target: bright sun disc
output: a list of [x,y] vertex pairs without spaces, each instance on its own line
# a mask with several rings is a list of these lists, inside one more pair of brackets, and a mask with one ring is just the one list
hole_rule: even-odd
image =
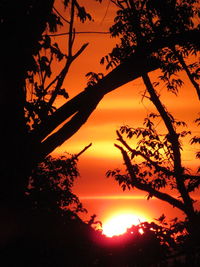
[[132,214],[122,214],[114,216],[113,217],[106,221],[103,225],[103,234],[107,236],[108,237],[117,236],[115,235],[120,235],[124,234],[127,230],[129,228],[133,225],[137,225],[141,223],[142,222],[147,221],[147,219],[143,217]]

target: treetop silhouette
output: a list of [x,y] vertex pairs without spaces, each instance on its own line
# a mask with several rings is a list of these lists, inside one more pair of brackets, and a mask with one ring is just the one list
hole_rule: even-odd
[[[148,193],[148,199],[155,197],[170,204],[184,212],[188,221],[187,230],[195,239],[198,231],[199,215],[199,211],[194,206],[194,201],[190,193],[199,188],[200,175],[198,175],[199,167],[196,172],[189,172],[182,159],[182,146],[181,139],[191,134],[191,131],[185,130],[180,131],[179,127],[185,127],[186,123],[176,120],[163,103],[156,87],[162,84],[170,91],[177,94],[183,84],[180,75],[180,71],[185,71],[192,85],[196,91],[199,98],[199,64],[197,60],[199,53],[199,49],[198,45],[186,44],[185,45],[168,43],[168,46],[152,54],[160,62],[161,74],[154,83],[146,71],[141,75],[146,89],[144,96],[154,104],[157,113],[150,113],[144,120],[143,127],[138,127],[122,126],[117,133],[117,139],[120,143],[115,145],[121,152],[126,169],[123,174],[119,169],[107,172],[107,176],[113,176],[122,188],[124,190],[134,188],[144,191]],[[120,7],[115,25],[112,28],[113,34],[121,36],[121,43],[112,52],[109,56],[108,65],[113,62],[118,62],[121,55],[126,58],[130,52],[131,48],[136,49],[138,44],[145,44],[152,39],[158,34],[162,36],[167,36],[171,33],[176,33],[181,32],[184,28],[188,31],[195,26],[194,19],[199,12],[198,5],[196,8],[197,1],[188,2],[186,1],[164,1],[161,6],[155,1],[118,1],[117,3]],[[159,133],[157,129],[158,120],[163,123],[163,128],[166,132]],[[191,139],[190,144],[199,143],[199,138],[196,136]],[[170,8],[169,19],[165,18],[164,9]],[[136,148],[128,142],[133,138],[137,140]],[[146,8],[147,3],[152,4],[152,11]],[[195,120],[199,123],[199,117]],[[199,151],[195,156],[199,157]],[[138,162],[138,157],[142,160]],[[176,25],[175,29],[172,25]]]
[[[116,89],[122,85],[158,68],[164,68],[165,65],[157,54],[169,47],[176,46],[180,47],[186,51],[197,51],[199,43],[198,37],[199,31],[199,26],[185,21],[183,26],[171,31],[166,26],[162,26],[165,30],[159,35],[159,28],[165,19],[161,11],[154,2],[148,1],[145,5],[142,1],[137,3],[142,5],[142,16],[146,12],[144,25],[142,33],[142,44],[134,42],[134,37],[122,22],[122,27],[129,36],[123,37],[131,39],[130,44],[124,40],[120,51],[124,50],[124,56],[117,58],[113,51],[108,58],[109,63],[114,62],[117,66],[94,84],[87,87],[79,94],[73,98],[68,100],[60,108],[56,109],[54,104],[57,97],[61,95],[65,98],[69,97],[63,85],[64,80],[72,63],[86,48],[88,44],[82,44],[78,50],[74,51],[73,46],[75,39],[74,17],[77,16],[83,22],[92,17],[87,12],[76,0],[64,2],[66,8],[70,9],[70,13],[66,23],[53,7],[54,1],[45,1],[40,2],[31,0],[26,2],[22,1],[19,5],[12,1],[6,1],[2,4],[1,15],[1,31],[4,35],[1,52],[2,65],[1,80],[1,91],[2,109],[4,130],[2,134],[5,141],[2,148],[2,152],[5,156],[2,163],[2,177],[6,177],[2,182],[2,196],[7,194],[12,189],[14,196],[18,191],[23,194],[28,182],[27,178],[35,164],[41,160],[73,135],[87,120],[98,104],[106,94]],[[61,51],[57,44],[52,42],[47,34],[43,34],[46,26],[49,32],[56,32],[65,22],[69,31],[66,51]],[[63,66],[60,72],[51,80],[52,74],[52,65],[55,60],[62,62]],[[122,13],[127,10],[125,5],[131,5],[132,1],[112,1],[119,6],[123,6]],[[197,12],[192,12],[195,6],[196,1],[191,1],[189,17],[199,16]],[[25,78],[32,90],[32,98],[28,99],[27,84],[25,86]],[[15,159],[13,169],[9,168],[9,162],[10,152]],[[111,34],[115,35],[117,25],[120,23],[120,14],[117,24],[111,28]],[[154,23],[149,32],[145,29],[147,23]],[[184,1],[182,5],[184,11],[189,7]],[[139,6],[134,12],[141,16]],[[131,12],[127,19],[135,18]],[[129,44],[132,50],[126,51]],[[170,5],[170,1],[166,1],[165,5]],[[148,18],[151,14],[154,22]],[[15,128],[15,140],[12,133]],[[9,102],[9,112],[4,113],[8,108]],[[10,67],[12,61],[13,72]],[[193,82],[195,76],[192,72]],[[178,17],[181,19],[181,11]],[[133,23],[129,21],[127,25]]]
[[[55,0],[28,0],[24,1],[6,0],[0,3],[0,31],[3,37],[0,46],[1,69],[0,76],[0,105],[2,118],[1,147],[2,158],[0,172],[1,179],[0,196],[0,203],[1,215],[13,223],[21,221],[20,230],[8,246],[16,257],[23,252],[23,260],[28,259],[24,256],[30,254],[29,261],[38,247],[43,258],[46,246],[49,240],[49,234],[55,225],[62,225],[61,230],[57,229],[50,237],[55,234],[57,241],[61,242],[63,234],[63,221],[55,215],[54,219],[49,220],[49,214],[44,213],[37,216],[28,212],[27,189],[31,177],[45,174],[43,170],[48,168],[47,176],[48,180],[42,181],[36,180],[32,185],[39,181],[39,186],[32,197],[32,201],[36,206],[42,203],[44,210],[49,208],[46,202],[49,196],[52,201],[52,185],[55,194],[53,206],[56,210],[65,201],[67,206],[71,201],[76,204],[77,209],[81,209],[80,203],[70,190],[77,170],[64,181],[64,191],[60,191],[59,184],[63,182],[60,176],[53,176],[55,168],[50,167],[59,163],[46,156],[76,133],[87,120],[98,104],[103,99],[104,95],[137,78],[142,77],[152,100],[156,105],[167,127],[168,133],[165,140],[169,158],[175,162],[174,169],[166,167],[159,151],[159,146],[158,137],[155,133],[150,119],[145,120],[149,132],[144,138],[149,136],[153,138],[148,144],[152,149],[132,151],[131,155],[135,157],[139,155],[146,157],[158,176],[157,180],[147,181],[141,184],[141,173],[145,177],[144,173],[135,167],[138,177],[133,176],[132,184],[123,183],[130,186],[150,186],[153,191],[149,191],[149,196],[165,187],[164,179],[160,177],[161,172],[165,171],[165,178],[174,177],[180,190],[181,200],[167,197],[171,205],[175,205],[185,211],[190,219],[194,214],[193,204],[188,192],[199,186],[198,177],[186,174],[181,167],[179,142],[173,120],[160,102],[147,74],[159,68],[163,71],[162,81],[166,83],[170,90],[176,92],[181,83],[178,79],[174,79],[173,75],[184,69],[199,95],[198,79],[199,75],[199,64],[188,65],[185,59],[190,55],[196,56],[199,50],[199,26],[195,20],[199,16],[198,1],[180,1],[164,0],[160,6],[159,1],[130,1],[112,1],[119,9],[115,22],[110,31],[113,36],[120,34],[121,42],[110,54],[102,59],[101,63],[107,62],[107,68],[114,67],[107,75],[95,74],[91,70],[89,83],[80,94],[69,100],[68,91],[63,86],[72,63],[87,47],[87,43],[81,45],[78,49],[74,51],[74,44],[76,40],[75,19],[76,15],[81,22],[91,20],[91,16],[84,7],[80,5],[78,0],[64,0],[64,7],[68,10],[66,18],[58,12],[54,6]],[[77,240],[85,233],[80,243],[80,254],[85,252],[85,244],[90,252],[91,246],[86,237],[89,231],[81,231],[86,225],[77,220],[77,224],[71,223],[72,231],[67,231],[66,235],[69,239],[67,249],[74,252],[77,248]],[[68,29],[66,51],[62,51],[57,44],[51,39],[51,35],[57,33],[62,25],[66,24]],[[128,152],[120,147],[128,169],[131,159]],[[56,108],[55,101],[60,96],[67,100],[61,107]],[[57,74],[53,74],[53,62],[61,63],[61,70]],[[52,251],[56,244],[50,242],[47,247],[49,256],[53,259]],[[128,148],[122,137],[122,133],[118,132],[119,141]],[[39,198],[41,188],[46,195],[45,199]],[[63,197],[63,192],[68,193],[68,199]],[[48,266],[56,265],[56,261],[52,261]],[[192,142],[198,142],[198,137],[194,137]],[[128,178],[130,178],[133,166],[131,166]],[[66,255],[65,247],[63,247],[62,255]],[[158,165],[154,160],[163,161]],[[139,148],[144,147],[141,141]],[[87,253],[89,258],[94,255]],[[5,242],[10,242],[9,236]],[[12,261],[10,255],[6,258]],[[167,9],[168,17],[164,14]],[[183,178],[180,182],[179,175]],[[37,240],[42,240],[40,245]],[[38,229],[37,235],[33,236]],[[186,185],[188,178],[190,182]]]

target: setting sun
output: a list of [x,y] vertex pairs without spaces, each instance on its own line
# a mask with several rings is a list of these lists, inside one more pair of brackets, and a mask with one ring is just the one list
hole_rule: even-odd
[[120,235],[125,233],[129,227],[130,228],[133,225],[137,225],[141,223],[141,222],[148,221],[148,219],[143,216],[138,215],[129,213],[124,213],[116,215],[113,216],[103,223],[103,234],[109,237]]

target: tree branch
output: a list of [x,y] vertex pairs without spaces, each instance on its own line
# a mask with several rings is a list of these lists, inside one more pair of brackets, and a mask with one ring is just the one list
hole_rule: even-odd
[[177,134],[172,121],[167,111],[160,100],[150,80],[149,76],[145,73],[142,77],[145,85],[150,95],[150,98],[152,102],[155,106],[161,116],[169,134],[169,140],[172,146],[173,155],[174,169],[174,176],[176,180],[177,188],[180,193],[185,205],[186,214],[190,217],[192,218],[194,214],[194,211],[193,202],[188,193],[184,182],[183,175],[183,170],[184,170],[182,166],[180,148],[179,138],[178,134]]
[[79,110],[84,107],[86,103],[93,101],[100,100],[104,95],[129,82],[141,76],[145,72],[149,72],[159,68],[160,65],[158,61],[148,56],[153,52],[158,50],[160,48],[166,47],[172,44],[176,44],[199,43],[199,30],[192,30],[176,35],[172,34],[170,37],[157,39],[148,44],[146,48],[146,54],[142,53],[138,50],[124,62],[122,63],[109,73],[96,84],[91,90],[87,90],[83,91],[72,99],[67,102],[45,121],[34,130],[32,136],[38,140],[42,140],[54,130],[58,126],[68,118],[74,114]]
[[195,80],[193,76],[185,62],[183,56],[179,53],[180,52],[176,50],[175,45],[172,49],[172,50],[177,58],[178,58],[179,61],[186,73],[189,79],[196,90],[197,96],[198,94],[198,98],[200,101],[200,87],[199,85]]
[[62,18],[66,23],[70,24],[70,21],[69,21],[63,17],[59,11],[53,6],[54,11],[58,14],[60,18]]
[[74,39],[74,33],[73,29],[74,19],[74,15],[75,7],[74,0],[72,0],[71,5],[70,17],[69,30],[68,46],[68,58],[71,58],[72,56],[72,50]]
[[171,196],[165,193],[158,191],[150,186],[149,184],[144,184],[139,181],[136,177],[134,172],[132,166],[130,159],[127,153],[121,146],[117,145],[115,145],[121,152],[128,172],[132,180],[132,185],[136,187],[138,189],[147,192],[151,195],[159,199],[169,203],[171,205],[185,212],[185,208],[183,202],[182,202]]
[[[167,175],[173,176],[175,175],[173,171],[171,171],[164,167],[157,164],[158,163],[152,160],[141,152],[131,148],[123,138],[119,131],[117,130],[116,132],[118,137],[117,140],[132,153],[135,153],[136,156],[140,156],[144,158],[144,159],[150,163],[157,169]],[[185,180],[200,180],[200,176],[198,175],[192,175],[184,173],[183,172],[183,176]]]
[[143,158],[148,162],[152,164],[157,170],[161,171],[165,174],[170,176],[174,176],[174,172],[173,172],[162,166],[158,165],[158,163],[152,160],[141,152],[131,148],[123,138],[121,134],[120,135],[119,131],[116,131],[118,136],[117,140],[121,142],[124,146],[125,147],[132,153],[133,153],[137,156],[141,156]]
[[88,145],[82,150],[77,154],[76,153],[73,157],[73,159],[78,159],[78,157],[84,153],[88,148],[92,146],[92,143],[91,143]]
[[[148,72],[157,69],[159,66],[158,62],[153,59],[144,60],[142,55],[135,55],[134,61],[128,61],[127,63],[123,63],[104,77],[95,85],[90,89],[86,89],[80,93],[72,99],[67,102],[51,115],[32,132],[33,136],[37,139],[42,140],[54,130],[58,126],[68,118],[85,106],[85,104],[92,101],[96,101],[96,99],[100,99],[106,94],[123,85],[128,82],[133,80],[141,76],[145,69]],[[137,62],[137,65],[134,63]]]
[[79,50],[73,55],[73,60],[75,60],[86,48],[89,44],[90,43],[86,43],[84,44],[83,44]]
[[[74,60],[85,50],[89,43],[85,43],[87,44],[83,44],[79,50],[72,56],[68,58],[67,59],[66,63],[64,67],[60,73],[53,81],[54,82],[58,81],[57,82],[56,86],[48,103],[50,107],[52,106],[56,98],[58,93],[61,88],[71,65]],[[46,89],[50,87],[49,86],[45,89],[46,90],[48,90]]]
[[69,121],[64,124],[64,126],[44,140],[41,145],[41,150],[42,158],[46,156],[54,150],[54,149],[62,144],[80,129],[80,128],[87,120],[96,107],[96,106],[100,100],[98,99],[95,104],[93,103],[77,112]]

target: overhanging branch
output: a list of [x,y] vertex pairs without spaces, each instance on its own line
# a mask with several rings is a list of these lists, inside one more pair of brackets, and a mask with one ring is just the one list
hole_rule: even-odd
[[152,160],[144,154],[141,152],[131,148],[123,138],[121,134],[120,135],[119,131],[116,131],[116,132],[118,136],[117,140],[121,142],[120,143],[124,145],[124,147],[126,147],[130,152],[135,154],[137,156],[141,156],[143,158],[153,166],[159,171],[161,171],[165,174],[169,176],[174,176],[174,172],[162,166],[161,166],[156,162]]
[[115,145],[121,152],[126,166],[129,174],[132,180],[132,185],[136,187],[138,189],[147,192],[151,195],[163,201],[167,202],[171,205],[185,212],[185,208],[183,202],[180,201],[173,197],[168,194],[161,192],[153,188],[148,184],[144,184],[139,181],[136,177],[134,172],[132,166],[130,159],[126,151],[120,146],[115,144]]
[[80,156],[90,147],[92,146],[92,143],[91,143],[88,145],[78,153],[73,156],[73,159],[78,159],[79,157]]
[[140,77],[144,74],[157,69],[161,66],[158,61],[148,56],[153,52],[156,52],[157,50],[170,45],[175,44],[183,45],[188,43],[192,43],[199,44],[199,30],[192,30],[180,34],[172,35],[166,38],[159,38],[146,45],[145,50],[145,55],[143,50],[142,54],[139,50],[138,50],[124,62],[122,63],[109,73],[94,86],[90,89],[83,91],[72,99],[67,102],[62,106],[52,115],[45,121],[34,130],[32,134],[34,139],[41,142],[45,138],[57,127],[67,119],[74,114],[85,107],[89,103],[100,101],[103,96],[108,93],[123,85]]
[[84,107],[84,106],[93,101],[96,102],[98,98],[100,100],[106,94],[127,83],[140,77],[144,71],[144,70],[148,72],[156,69],[159,67],[159,63],[153,59],[143,59],[143,55],[135,55],[133,62],[131,60],[121,64],[103,78],[95,85],[89,89],[87,88],[76,96],[67,102],[62,106],[52,115],[45,121],[34,130],[33,133],[34,138],[38,139],[41,141],[48,135],[58,126],[68,118]]
[[74,134],[80,129],[80,128],[87,120],[96,107],[96,106],[100,100],[98,99],[97,98],[96,104],[92,103],[86,107],[85,107],[78,112],[62,127],[56,132],[51,135],[45,140],[43,141],[41,145],[42,157],[46,156],[50,153],[57,147],[61,145]]

